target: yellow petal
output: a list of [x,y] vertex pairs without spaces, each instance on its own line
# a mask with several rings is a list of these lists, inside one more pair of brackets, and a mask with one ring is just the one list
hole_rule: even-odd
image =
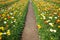
[[0,32],[0,37],[2,34],[2,32]]
[[4,20],[7,20],[7,18],[4,18]]
[[10,35],[10,30],[7,30],[6,34],[9,35]]
[[39,30],[41,27],[41,25],[38,25]]
[[60,26],[57,27],[60,28]]
[[4,29],[3,25],[2,27],[0,27],[1,30],[5,30]]

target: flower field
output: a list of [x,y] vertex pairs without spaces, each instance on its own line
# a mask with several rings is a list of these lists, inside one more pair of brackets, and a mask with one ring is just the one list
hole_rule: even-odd
[[0,0],[0,8],[2,8],[10,5],[20,0]]
[[20,40],[21,38],[22,32],[24,27],[26,14],[27,13],[28,5],[28,0],[0,0],[0,40]]
[[[35,14],[37,27],[38,29],[39,40],[60,40],[60,0],[34,0],[30,1],[29,3],[29,0],[0,0],[0,40],[21,40],[22,36],[22,34],[25,24],[26,16],[27,12],[30,14],[30,12],[31,10],[31,15],[30,15],[27,16],[27,18],[31,18],[30,20],[34,23],[32,24],[32,25],[31,24],[31,22],[29,26],[28,29],[30,26],[31,25],[31,26],[35,23],[35,22],[33,22],[32,20],[34,19],[32,18],[28,16],[31,16],[32,15],[32,17],[33,17],[32,13],[33,13],[32,6],[31,8],[31,3],[32,1],[32,4],[34,11]],[[27,31],[31,30],[29,31],[33,31],[34,34],[34,31],[30,29]],[[29,5],[29,11],[28,8],[28,3]],[[27,35],[27,36],[28,37],[30,34]],[[29,23],[30,21],[26,22]]]
[[35,14],[36,18],[36,19],[38,30],[40,40],[60,40],[60,0],[32,0],[32,2]]

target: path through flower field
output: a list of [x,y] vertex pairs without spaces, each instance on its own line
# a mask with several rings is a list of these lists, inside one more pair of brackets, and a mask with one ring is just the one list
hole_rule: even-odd
[[33,9],[31,2],[29,3],[28,12],[26,18],[25,26],[22,37],[22,40],[39,40],[37,29],[36,22]]
[[0,0],[0,40],[60,40],[60,0]]

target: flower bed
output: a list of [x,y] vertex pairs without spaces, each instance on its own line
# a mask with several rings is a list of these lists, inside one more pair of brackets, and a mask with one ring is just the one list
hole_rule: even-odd
[[[55,3],[51,0],[51,1],[47,1],[47,0],[33,0],[32,2],[33,2],[33,8],[34,8],[35,16],[36,16],[36,22],[37,22],[38,32],[39,32],[39,38],[40,38],[40,40],[60,40],[60,4],[57,4],[57,2],[58,0],[55,1]],[[51,1],[52,1],[52,2]]]
[[0,8],[2,8],[10,5],[20,0],[0,0]]
[[27,13],[28,4],[28,0],[21,0],[17,2],[16,2],[9,7],[5,8],[2,8],[0,11],[0,40],[21,40],[21,37],[23,30],[25,22],[26,13]]

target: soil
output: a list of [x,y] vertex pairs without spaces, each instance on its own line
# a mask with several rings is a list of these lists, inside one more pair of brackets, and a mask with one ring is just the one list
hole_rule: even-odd
[[36,21],[33,8],[32,5],[32,3],[30,1],[28,8],[28,13],[27,13],[25,25],[22,36],[22,40],[39,40],[38,33],[37,24],[36,26]]

